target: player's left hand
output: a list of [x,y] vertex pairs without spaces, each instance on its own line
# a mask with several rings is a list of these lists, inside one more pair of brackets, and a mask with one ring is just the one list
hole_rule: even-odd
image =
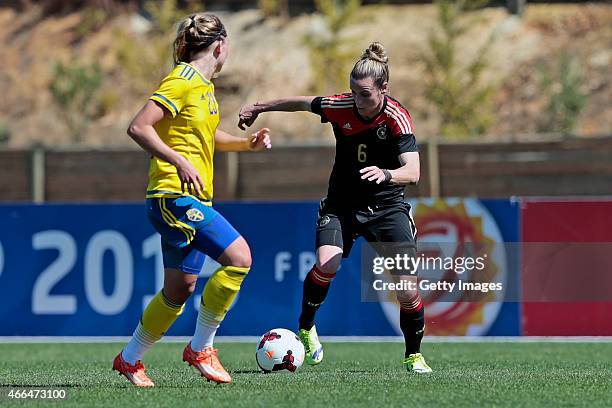
[[257,103],[241,107],[239,114],[239,119],[238,126],[241,130],[245,130],[246,128],[251,126],[257,118],[259,114],[257,110]]
[[362,180],[366,179],[369,181],[373,181],[377,184],[381,184],[381,183],[385,182],[386,178],[384,171],[376,166],[370,166],[364,168],[360,170]]
[[252,134],[249,145],[249,151],[260,151],[265,149],[269,149],[272,147],[271,140],[269,134],[270,130],[267,128],[263,128],[257,132]]

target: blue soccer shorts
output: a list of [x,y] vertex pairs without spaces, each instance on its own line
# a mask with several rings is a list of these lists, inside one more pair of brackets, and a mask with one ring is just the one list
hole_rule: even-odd
[[206,254],[216,261],[227,247],[241,236],[230,223],[208,203],[199,200],[190,196],[181,196],[176,198],[165,197],[153,198],[147,198],[146,205],[148,218],[157,232],[161,235],[163,260],[165,268],[175,268],[189,274],[199,274],[204,264]]

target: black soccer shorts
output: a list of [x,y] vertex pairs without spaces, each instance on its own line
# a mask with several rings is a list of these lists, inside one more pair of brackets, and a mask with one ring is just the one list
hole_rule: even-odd
[[412,248],[411,252],[416,256],[417,229],[411,214],[411,205],[403,201],[377,206],[367,206],[361,209],[357,210],[335,205],[329,205],[324,198],[320,204],[316,232],[315,248],[325,245],[332,245],[342,249],[344,258],[348,257],[354,242],[359,236],[363,236],[366,241],[371,242],[396,243]]

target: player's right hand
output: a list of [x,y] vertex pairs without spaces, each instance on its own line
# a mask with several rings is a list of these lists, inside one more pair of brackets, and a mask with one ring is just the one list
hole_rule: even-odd
[[242,107],[239,113],[239,118],[238,127],[243,130],[245,130],[245,126],[250,127],[254,122],[258,116],[259,113],[257,109],[256,104],[247,105]]
[[183,194],[186,190],[192,195],[199,196],[200,192],[204,190],[203,182],[198,172],[194,166],[185,158],[181,157],[175,165],[177,169],[177,173],[179,178],[181,182],[181,187]]

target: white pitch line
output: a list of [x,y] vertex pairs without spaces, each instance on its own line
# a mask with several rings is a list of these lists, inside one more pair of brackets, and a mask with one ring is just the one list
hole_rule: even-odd
[[[612,343],[612,336],[530,336],[526,337],[518,336],[491,336],[487,337],[467,336],[427,336],[423,339],[423,343],[537,343],[541,342],[548,343]],[[6,344],[11,343],[125,343],[130,340],[131,336],[0,336],[0,343]],[[403,337],[397,336],[322,336],[321,341],[330,343],[345,342],[349,343],[370,342],[376,342],[399,343],[403,342]],[[261,338],[257,336],[218,336],[215,340],[219,343],[257,343]],[[160,342],[169,343],[187,343],[192,337],[177,336],[166,336]]]

